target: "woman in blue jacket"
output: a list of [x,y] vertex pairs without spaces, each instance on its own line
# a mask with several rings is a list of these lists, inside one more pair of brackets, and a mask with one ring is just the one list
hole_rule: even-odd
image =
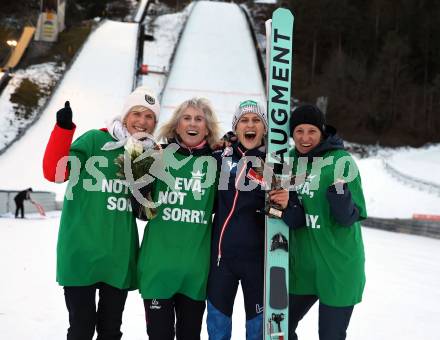
[[[208,283],[208,309],[207,326],[210,340],[226,340],[231,338],[233,305],[239,282],[242,286],[246,313],[246,340],[262,340],[263,320],[264,280],[264,261],[265,191],[263,182],[255,169],[259,161],[264,160],[266,153],[264,138],[267,131],[267,120],[265,112],[257,102],[248,100],[241,103],[237,109],[231,126],[239,141],[231,146],[213,153],[219,164],[219,187],[213,225],[213,234],[211,250],[211,265]],[[304,214],[296,195],[284,190],[272,190],[269,194],[272,202],[277,204],[283,208],[283,220],[291,227],[304,225]]]

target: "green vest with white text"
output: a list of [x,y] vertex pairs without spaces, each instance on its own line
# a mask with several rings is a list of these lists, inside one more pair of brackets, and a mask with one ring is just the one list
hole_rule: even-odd
[[[114,163],[115,158],[123,152],[123,148],[107,151],[100,150],[106,142],[113,141],[112,137],[105,131],[91,130],[79,137],[71,146],[70,155],[76,158],[69,166],[70,170],[69,181],[64,201],[58,237],[57,252],[57,282],[63,286],[84,286],[102,282],[121,289],[136,289],[136,262],[139,245],[137,227],[131,209],[128,186],[116,176],[117,167]],[[81,164],[80,170],[76,165],[77,160]]]
[[[290,231],[291,246],[290,251],[290,293],[301,295],[315,295],[326,305],[336,307],[351,306],[361,301],[365,282],[364,264],[365,260],[363,243],[360,223],[356,222],[350,226],[344,226],[337,223],[331,214],[326,194],[328,187],[334,183],[339,168],[346,177],[349,165],[354,169],[355,163],[351,156],[345,150],[334,150],[326,151],[322,156],[324,167],[319,171],[315,171],[317,163],[313,166],[311,161],[301,170],[295,150],[290,153],[293,160],[293,171],[299,178],[295,187],[306,214],[306,227]],[[359,172],[348,184],[354,203],[358,207],[361,219],[366,218],[366,210]]]
[[[209,157],[215,166],[213,171],[207,171],[207,165],[200,162],[200,156],[186,155],[176,152],[176,159],[186,163],[177,170],[170,167],[166,169],[174,180],[167,184],[159,179],[155,181],[153,195],[153,200],[163,202],[159,207],[157,216],[149,222],[144,233],[138,265],[139,288],[143,299],[168,299],[179,293],[185,295],[194,300],[204,300],[206,296],[206,290],[210,259],[212,212],[217,187],[216,176],[216,163],[210,155],[205,157]],[[206,181],[206,176],[213,176],[215,183],[205,188],[201,185]]]

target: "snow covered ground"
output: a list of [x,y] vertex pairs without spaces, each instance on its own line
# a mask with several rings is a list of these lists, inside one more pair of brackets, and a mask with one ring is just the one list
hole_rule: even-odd
[[200,1],[195,3],[176,53],[175,58],[163,96],[162,103],[161,122],[166,121],[177,106],[183,101],[195,96],[209,98],[218,116],[223,132],[229,131],[231,127],[232,116],[239,102],[248,99],[254,99],[262,103],[265,103],[265,92],[250,31],[243,12],[239,7],[229,3]]
[[[0,157],[0,189],[18,189],[31,186],[36,190],[56,191],[60,200],[66,187],[49,183],[42,178],[41,163],[45,145],[55,121],[55,112],[64,105],[64,100],[70,100],[77,128],[76,137],[88,129],[103,127],[106,120],[119,113],[125,97],[132,89],[137,25],[107,21],[91,35],[78,58],[65,76],[40,120],[28,131],[24,137]],[[436,340],[440,310],[436,307],[440,299],[440,241],[419,237],[365,229],[364,234],[367,256],[367,283],[364,300],[355,310],[347,339],[374,340],[388,339],[411,340],[415,339]],[[224,130],[229,129],[234,107],[240,100],[251,97],[264,101],[264,91],[249,34],[242,14],[235,5],[199,2],[192,12],[200,17],[193,17],[186,28],[184,37],[179,46],[163,100],[162,123],[177,104],[193,95],[209,97],[217,111]],[[55,282],[55,249],[60,213],[50,213],[46,220],[33,216],[25,220],[0,218],[0,264],[3,274],[0,284],[0,333],[2,339],[58,340],[64,338],[67,321],[62,290]],[[440,197],[406,186],[387,174],[378,156],[358,160],[362,177],[369,215],[383,217],[410,217],[414,213],[427,213],[440,214]],[[399,150],[388,155],[392,165],[417,177],[440,182],[439,145],[424,149]],[[137,293],[130,293],[123,322],[124,339],[146,339],[143,307]],[[233,340],[244,340],[244,313],[239,292],[234,317]],[[317,340],[315,308],[302,323],[299,332],[302,339]],[[0,105],[0,116],[5,110]],[[204,328],[203,339],[208,339]]]
[[[356,160],[361,174],[364,193],[366,201],[368,215],[373,217],[394,218],[412,218],[412,214],[429,214],[440,215],[440,196],[426,191],[422,191],[416,188],[403,183],[392,176],[385,169],[381,157],[372,157],[358,160]],[[406,166],[399,166],[398,169],[412,173],[412,171],[420,168],[429,169],[428,164],[433,162],[438,164],[440,157],[432,155],[423,155],[424,149],[412,152],[415,154],[420,154],[419,162],[408,161]],[[438,171],[435,175],[440,178]]]
[[[348,339],[365,340],[387,340],[391,339],[408,340],[420,339],[427,340],[438,340],[438,330],[440,291],[440,241],[421,237],[387,232],[364,228],[363,232],[366,251],[366,263],[367,281],[363,302],[356,306],[348,332]],[[34,215],[25,220],[8,218],[0,218],[0,267],[3,273],[0,282],[0,333],[2,339],[15,340],[58,340],[64,338],[68,323],[67,312],[64,305],[63,290],[55,283],[55,254],[59,217],[59,213],[50,213],[46,220]],[[123,339],[131,340],[146,339],[143,305],[138,292],[131,292],[128,298],[123,321]],[[239,291],[235,304],[235,310],[233,318],[233,340],[245,340],[245,323],[242,296]],[[298,332],[301,340],[318,340],[317,331],[317,309],[315,306],[301,323]],[[208,340],[205,323],[202,335],[202,340]]]
[[395,168],[406,175],[440,185],[440,145],[432,145],[422,148],[401,148],[394,150],[389,150],[386,154],[388,163]]

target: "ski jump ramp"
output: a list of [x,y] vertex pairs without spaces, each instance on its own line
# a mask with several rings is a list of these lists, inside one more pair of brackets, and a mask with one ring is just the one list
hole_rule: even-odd
[[16,67],[21,59],[26,49],[31,41],[33,36],[35,32],[35,27],[27,26],[26,26],[23,31],[19,40],[10,57],[6,63],[3,67],[3,69],[12,69]]
[[[0,156],[0,189],[13,190],[25,187],[31,187],[35,190],[56,192],[58,201],[62,199],[65,191],[65,184],[53,184],[43,178],[42,167],[42,161],[45,147],[56,120],[56,111],[63,107],[65,101],[69,99],[73,112],[73,118],[77,126],[74,138],[78,137],[86,131],[92,129],[98,129],[105,126],[105,121],[120,113],[127,95],[131,92],[132,87],[138,25],[131,23],[124,23],[107,20],[102,24],[89,36],[80,53],[60,83],[38,121],[17,142],[10,146],[6,152]],[[97,51],[105,51],[106,57],[102,57]]]
[[265,89],[258,63],[257,56],[250,29],[243,11],[236,4],[217,2],[199,1],[194,3],[194,7],[186,25],[177,49],[171,71],[164,90],[162,101],[162,110],[159,125],[168,120],[174,109],[182,102],[193,97],[205,97],[210,101],[219,119],[223,132],[231,130],[231,123],[234,112],[240,101],[251,99],[258,100],[264,107],[266,102]]
[[[52,191],[61,199],[66,187],[47,182],[42,175],[42,159],[47,141],[55,122],[56,111],[63,106],[66,100],[70,100],[77,129],[75,134],[75,138],[88,130],[104,127],[104,122],[120,112],[126,97],[130,92],[133,80],[138,25],[107,21],[91,34],[78,57],[64,77],[40,118],[26,133],[23,137],[8,149],[0,158],[0,188],[5,189],[17,189],[24,185],[35,190]],[[234,111],[239,102],[246,99],[255,99],[265,105],[265,91],[250,30],[243,12],[237,5],[203,1],[196,3],[187,23],[177,50],[162,101],[162,111],[159,124],[167,120],[175,108],[183,101],[195,96],[208,98],[213,105],[224,131],[230,130]],[[106,51],[107,58],[102,58],[96,51]]]

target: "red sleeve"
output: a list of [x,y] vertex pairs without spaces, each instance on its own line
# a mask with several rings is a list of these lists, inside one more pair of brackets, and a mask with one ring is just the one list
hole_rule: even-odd
[[[72,130],[64,129],[56,125],[55,126],[51,134],[45,150],[43,161],[43,172],[44,176],[47,180],[51,182],[55,182],[56,168],[59,160],[64,157],[69,155],[70,148],[76,127],[75,124]],[[66,165],[65,173],[63,181],[67,180],[69,175],[69,171]]]

